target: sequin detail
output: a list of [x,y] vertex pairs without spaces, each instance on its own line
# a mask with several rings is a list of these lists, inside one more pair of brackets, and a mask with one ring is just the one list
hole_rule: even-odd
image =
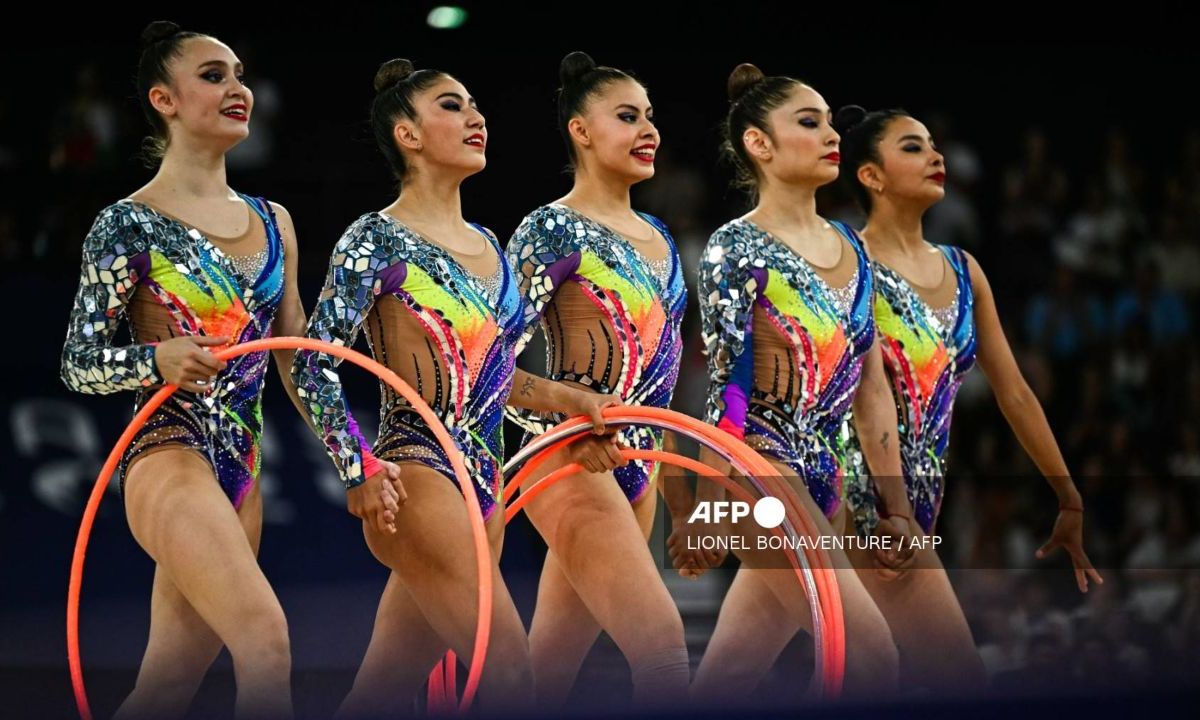
[[956,301],[947,305],[936,308],[931,308],[931,313],[935,319],[939,322],[941,328],[952,328],[957,320],[958,310],[958,302]]
[[[326,282],[309,322],[308,336],[350,347],[366,322],[381,323],[379,305],[384,298],[395,298],[403,315],[414,320],[424,331],[422,351],[437,362],[432,376],[407,379],[419,391],[427,385],[426,399],[459,447],[486,516],[495,508],[501,489],[503,407],[508,398],[515,370],[515,346],[521,331],[522,300],[494,238],[477,226],[497,255],[500,287],[494,302],[482,280],[466,270],[449,252],[381,212],[362,216],[346,230],[333,251]],[[347,407],[338,371],[339,361],[322,353],[298,352],[292,369],[297,388],[348,488],[362,483],[362,455],[367,446]],[[373,451],[378,458],[421,462],[455,482],[451,462],[427,426],[403,397],[381,384],[380,433]],[[398,358],[387,353],[389,349],[372,344],[376,359],[392,367]],[[390,348],[397,356],[415,348]]]
[[649,268],[658,281],[660,286],[665,290],[668,284],[670,272],[675,258],[669,255],[660,259],[647,259],[646,263]]
[[844,317],[849,314],[858,290],[858,269],[856,267],[849,281],[844,285],[836,288],[830,287],[829,289],[833,304],[839,314]]
[[[975,364],[977,341],[973,312],[974,301],[967,256],[961,249],[950,246],[938,246],[949,262],[956,279],[955,300],[947,307],[933,309],[902,276],[881,263],[875,262],[876,292],[873,309],[885,366],[897,406],[900,453],[909,498],[916,520],[927,534],[933,531],[944,493],[945,458],[954,399],[965,375]],[[859,533],[865,536],[872,533],[878,521],[876,492],[850,423],[845,430],[855,451],[847,460],[847,498]]]
[[[267,265],[253,283],[243,283],[231,261],[205,235],[138,202],[122,201],[103,209],[85,240],[81,276],[63,355],[62,378],[70,389],[91,393],[108,393],[130,389],[139,389],[135,407],[141,407],[161,380],[154,367],[154,346],[145,343],[115,349],[109,345],[134,293],[148,293],[170,315],[173,335],[229,336],[231,345],[268,336],[284,288],[283,245],[272,207],[264,200],[242,196],[267,228]],[[144,424],[121,461],[121,477],[132,458],[166,443],[186,444],[209,460],[220,486],[237,507],[257,476],[261,462],[259,447],[262,429],[261,398],[269,353],[259,352],[235,357],[215,379],[212,392],[200,397],[178,391]]]
[[[508,244],[507,258],[517,277],[526,302],[523,333],[518,353],[541,327],[547,338],[547,365],[552,380],[572,380],[600,392],[616,394],[627,404],[668,407],[677,380],[682,344],[679,328],[686,305],[686,294],[674,241],[665,225],[653,216],[641,214],[668,242],[668,274],[662,282],[643,255],[625,237],[566,206],[555,204],[540,207],[526,216]],[[565,340],[571,335],[551,322],[557,315],[555,304],[563,288],[573,282],[589,302],[589,320],[604,337],[592,345],[590,354],[580,340]],[[626,497],[634,501],[647,489],[656,471],[656,463],[635,461],[613,472]],[[507,416],[526,430],[525,442],[564,419],[559,413],[548,417],[509,407]],[[621,441],[634,448],[647,449],[661,447],[661,432],[643,427],[622,429]],[[576,365],[565,358],[590,358],[585,365]]]
[[493,304],[498,301],[505,276],[505,263],[503,257],[499,257],[496,271],[487,276],[480,276],[476,275],[475,277],[483,289],[485,294]]
[[[751,222],[738,219],[726,224],[710,237],[700,267],[702,331],[710,378],[705,417],[708,422],[746,441],[767,456],[787,465],[805,481],[814,500],[829,517],[840,507],[845,446],[839,433],[860,381],[863,357],[875,338],[869,303],[873,281],[866,255],[854,231],[840,223],[832,223],[856,253],[857,264],[852,281],[841,289],[831,289],[806,260]],[[786,347],[771,359],[774,367],[756,366],[756,332],[763,347],[767,337],[782,337]]]
[[226,255],[244,284],[253,283],[258,277],[266,265],[269,252],[269,248],[264,247],[260,252],[249,255]]

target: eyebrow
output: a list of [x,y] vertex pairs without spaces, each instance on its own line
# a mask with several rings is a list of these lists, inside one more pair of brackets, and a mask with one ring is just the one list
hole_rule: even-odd
[[[902,143],[906,141],[912,140],[920,142],[926,141],[927,139],[915,134],[911,134],[900,137],[897,141],[897,143]],[[927,140],[932,144],[932,137]]]
[[820,108],[810,107],[795,110],[794,114],[798,114],[808,112],[810,112],[823,115],[831,111],[829,110],[821,110]]
[[[618,105],[616,109],[628,108],[637,112],[642,110],[636,106],[632,104],[627,103],[623,103]],[[653,110],[653,106],[647,106],[644,112],[648,113]]]
[[[457,93],[458,92],[445,92],[436,97],[435,101],[439,100],[445,97],[449,97],[457,100],[463,103],[464,99],[463,96]],[[475,103],[475,100],[472,96],[465,101],[471,103]]]
[[[209,66],[213,66],[226,67],[228,64],[223,60],[218,60],[214,59],[201,63],[198,67],[199,70]],[[235,70],[244,68],[242,62],[238,62],[233,66]]]

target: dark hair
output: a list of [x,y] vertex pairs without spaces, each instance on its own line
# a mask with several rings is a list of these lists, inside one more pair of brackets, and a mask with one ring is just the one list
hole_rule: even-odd
[[393,59],[382,64],[375,75],[374,86],[376,94],[371,107],[371,123],[377,144],[392,170],[397,181],[402,182],[407,174],[407,164],[394,139],[393,132],[397,120],[401,118],[416,119],[417,113],[411,102],[414,96],[448,75],[441,71],[429,69],[415,70],[412,62],[406,59]]
[[156,85],[170,83],[169,63],[180,55],[183,43],[188,39],[207,36],[201,33],[185,31],[172,21],[152,21],[143,31],[141,37],[141,51],[136,80],[139,103],[147,120],[152,128],[152,134],[142,142],[142,157],[151,168],[162,159],[169,142],[169,132],[165,120],[151,104],[148,95],[150,89]]
[[560,86],[557,99],[559,128],[566,145],[570,167],[574,168],[577,158],[568,127],[569,121],[582,112],[589,99],[600,92],[609,84],[623,80],[639,81],[629,73],[610,67],[598,66],[590,56],[580,51],[575,51],[566,55],[560,63]]
[[879,152],[879,145],[888,127],[893,120],[912,116],[904,109],[890,109],[867,113],[862,107],[851,105],[839,109],[835,116],[834,125],[841,138],[840,151],[843,167],[850,172],[843,172],[842,177],[849,190],[863,210],[869,215],[872,204],[870,192],[858,179],[857,172],[864,165],[870,162],[882,165],[882,159]]
[[734,68],[727,81],[727,90],[730,107],[722,129],[721,157],[734,169],[734,186],[755,195],[759,180],[758,169],[747,151],[741,138],[749,127],[755,127],[770,135],[770,130],[767,115],[783,104],[794,87],[805,83],[797,79],[785,76],[767,76],[753,64],[743,63]]

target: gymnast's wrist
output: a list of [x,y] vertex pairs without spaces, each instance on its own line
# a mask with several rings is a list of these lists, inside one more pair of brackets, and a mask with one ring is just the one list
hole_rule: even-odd
[[880,513],[881,517],[896,516],[900,517],[911,518],[913,509],[907,494],[906,484],[903,478],[875,479],[876,491],[879,499]]
[[[660,481],[663,482],[664,500],[673,523],[677,524],[689,517],[696,504],[696,499],[690,488],[686,487],[687,481],[684,477],[670,477],[664,478],[660,476]],[[682,485],[682,487],[671,488],[676,484]]]
[[1083,499],[1081,494],[1075,486],[1073,482],[1068,481],[1067,486],[1060,491],[1056,491],[1057,500],[1060,508],[1082,508],[1083,504]]
[[563,401],[569,409],[566,413],[567,416],[580,415],[589,415],[597,402],[604,402],[604,400],[598,400],[598,396],[619,401],[619,397],[600,392],[598,389],[592,390],[565,384],[560,381],[557,385],[565,391]]
[[159,342],[150,342],[146,344],[150,351],[149,365],[150,377],[145,379],[149,382],[142,383],[145,385],[154,385],[165,384],[165,379],[158,363],[157,351]]
[[381,468],[378,465],[378,461],[371,457],[373,463],[368,461],[365,455],[357,467],[349,466],[343,471],[342,482],[345,489],[348,492],[364,484],[373,475],[379,472]]
[[362,450],[362,479],[364,481],[384,470],[382,463],[374,456],[372,452],[364,447]]

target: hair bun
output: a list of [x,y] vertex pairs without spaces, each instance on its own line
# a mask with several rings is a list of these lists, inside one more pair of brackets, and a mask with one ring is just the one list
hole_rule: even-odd
[[850,131],[862,122],[867,115],[867,111],[860,106],[854,105],[849,105],[841,108],[836,112],[833,124],[835,129],[840,135]]
[[141,35],[141,41],[143,49],[158,42],[162,41],[182,32],[182,28],[174,22],[162,20],[150,22],[143,31]]
[[741,99],[751,88],[766,79],[764,73],[756,66],[750,63],[742,63],[737,66],[730,75],[727,82],[727,90],[729,101],[733,103]]
[[378,93],[397,84],[412,75],[415,69],[413,64],[410,60],[401,58],[387,61],[380,66],[374,78],[374,89]]
[[581,51],[573,51],[565,56],[560,64],[560,82],[564,87],[575,83],[580,80],[583,76],[597,68],[595,61],[586,53]]

